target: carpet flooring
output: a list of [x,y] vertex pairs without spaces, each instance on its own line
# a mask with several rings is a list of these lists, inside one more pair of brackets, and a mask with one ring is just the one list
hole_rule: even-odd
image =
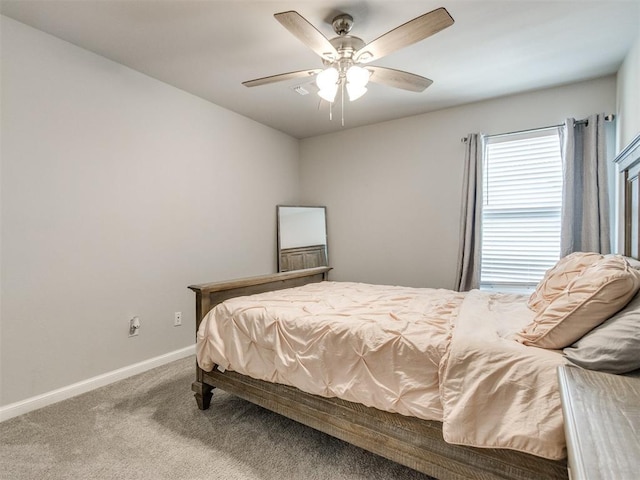
[[153,480],[357,480],[428,480],[429,477],[292,421],[219,390],[215,390],[211,408],[205,412],[198,410],[190,388],[195,372],[195,358],[189,357],[4,422],[0,423],[0,480],[89,480],[94,479]]

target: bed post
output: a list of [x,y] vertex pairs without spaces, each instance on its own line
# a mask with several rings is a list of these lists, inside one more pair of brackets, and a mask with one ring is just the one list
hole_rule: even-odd
[[204,410],[208,409],[213,395],[213,387],[207,384],[202,382],[202,371],[196,364],[196,373],[198,381],[193,382],[191,389],[195,392],[194,396],[196,400],[199,409]]
[[[203,382],[203,371],[196,362],[196,381],[193,382],[191,387],[199,409],[201,410],[205,410],[209,408],[213,393],[213,387]],[[208,311],[212,308],[210,296],[207,294],[203,294],[202,289],[189,287],[196,292],[196,337],[200,323]]]
[[[280,273],[229,281],[189,286],[188,288],[196,293],[196,335],[203,319],[210,310],[218,304],[227,299],[239,296],[248,295],[298,286],[310,283],[328,280],[328,273],[332,267],[317,267]],[[204,381],[204,372],[196,363],[196,378],[191,387],[200,410],[209,409],[214,387]]]

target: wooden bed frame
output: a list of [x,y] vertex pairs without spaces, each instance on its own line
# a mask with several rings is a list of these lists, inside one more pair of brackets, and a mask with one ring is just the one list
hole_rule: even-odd
[[[441,480],[484,479],[566,479],[568,475],[566,461],[554,461],[506,449],[484,449],[447,444],[442,438],[442,422],[424,420],[386,412],[334,398],[326,398],[305,393],[295,388],[253,379],[231,371],[221,372],[216,369],[207,373],[196,366],[196,380],[192,386],[199,408],[209,408],[213,388],[217,387],[263,407],[362,448]],[[248,278],[233,281],[189,286],[196,294],[196,331],[205,314],[217,304],[229,298],[292,287],[328,279],[329,266]],[[619,250],[629,256],[639,258],[640,248],[640,134],[616,159],[621,189],[619,216],[622,240]]]
[[[213,388],[219,388],[258,405],[394,461],[439,479],[567,479],[566,462],[549,460],[510,450],[473,448],[448,444],[442,438],[442,422],[424,420],[386,412],[334,398],[326,398],[305,393],[293,387],[258,380],[230,371],[221,372],[216,369],[207,373],[196,366],[196,381],[191,385],[200,410],[209,408]],[[189,286],[196,294],[197,329],[204,315],[217,304],[229,298],[275,290],[326,280],[331,267],[320,267],[309,269],[248,278],[233,281]]]

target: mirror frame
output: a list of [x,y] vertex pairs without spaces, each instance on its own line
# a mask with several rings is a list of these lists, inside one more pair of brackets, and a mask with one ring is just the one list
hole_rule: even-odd
[[[321,209],[323,210],[324,222],[324,254],[325,260],[324,265],[313,265],[316,266],[328,266],[329,262],[328,249],[328,238],[326,206],[308,205],[276,205],[276,212],[277,234],[277,272],[288,271],[290,269],[282,270],[282,246],[281,217],[281,208],[298,208]],[[317,245],[309,245],[313,247]],[[302,246],[298,248],[305,248]]]

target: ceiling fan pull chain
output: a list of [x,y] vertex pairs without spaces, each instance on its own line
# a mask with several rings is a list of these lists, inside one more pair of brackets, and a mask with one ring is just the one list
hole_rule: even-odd
[[341,126],[344,127],[344,80],[342,80],[341,83]]

